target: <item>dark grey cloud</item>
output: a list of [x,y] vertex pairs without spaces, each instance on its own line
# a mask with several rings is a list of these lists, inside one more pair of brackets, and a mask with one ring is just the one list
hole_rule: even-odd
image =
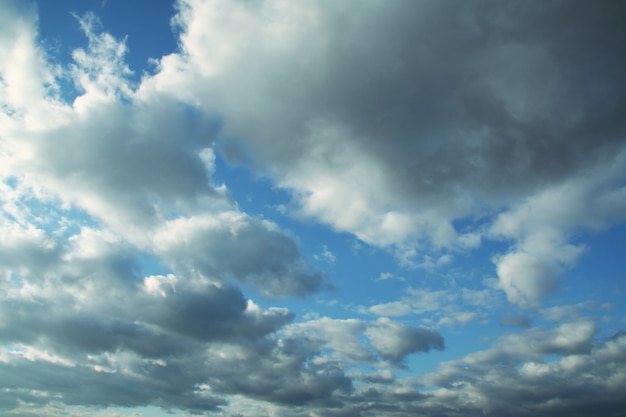
[[338,396],[341,405],[337,407],[315,408],[294,412],[287,415],[304,416],[311,411],[339,416],[403,416],[421,415],[450,417],[496,415],[510,415],[516,417],[561,415],[588,416],[601,414],[613,417],[621,416],[626,403],[622,394],[625,382],[621,376],[625,366],[626,338],[622,335],[602,341],[594,340],[592,335],[585,335],[585,339],[594,346],[590,350],[557,354],[556,358],[544,360],[545,349],[539,345],[542,339],[555,340],[562,336],[562,327],[541,332],[532,330],[503,337],[489,350],[476,352],[457,360],[441,363],[436,371],[417,378],[412,377],[391,379],[379,378],[368,381],[367,376],[361,380],[366,383],[349,395]]
[[219,340],[225,340],[238,337],[252,339],[256,339],[275,331],[293,319],[294,315],[284,310],[277,310],[262,312],[247,311],[248,303],[239,289],[234,287],[220,287],[209,285],[203,289],[195,288],[191,291],[187,290],[178,291],[164,298],[161,302],[154,304],[154,299],[146,298],[137,303],[136,310],[131,311],[130,317],[136,317],[158,325],[173,332],[191,337],[202,341]]

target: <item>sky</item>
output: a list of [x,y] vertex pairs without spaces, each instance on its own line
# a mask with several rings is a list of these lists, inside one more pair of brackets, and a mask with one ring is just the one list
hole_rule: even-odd
[[0,0],[0,416],[162,417],[166,416],[289,417],[625,416],[626,373],[626,2],[620,0],[470,1],[438,0],[180,0],[172,1],[66,0],[62,1]]

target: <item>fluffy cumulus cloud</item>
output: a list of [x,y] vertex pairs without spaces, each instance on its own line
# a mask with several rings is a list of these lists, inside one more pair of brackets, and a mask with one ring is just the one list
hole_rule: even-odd
[[444,346],[444,342],[442,336],[435,331],[421,327],[414,328],[397,323],[385,318],[380,318],[367,330],[366,334],[373,345],[383,358],[389,359],[393,361],[397,361],[403,358],[410,353],[417,352],[427,352],[433,349],[443,350]]
[[375,358],[383,362],[380,366],[390,365],[394,367],[400,366],[409,354],[416,353],[425,353],[433,349],[444,350],[444,340],[441,334],[435,330],[424,327],[412,327],[387,318],[380,318],[371,322],[367,322],[355,319],[341,320],[326,317],[290,325],[286,330],[287,334],[294,336],[300,335],[315,341],[325,348],[331,351],[330,357],[339,360],[343,363],[374,362]]
[[[626,110],[624,1],[549,1],[532,3],[488,0],[461,3],[452,1],[374,0],[358,3],[332,0],[177,0],[171,12],[179,49],[154,60],[154,71],[138,77],[127,64],[127,43],[107,33],[93,13],[75,18],[85,41],[70,54],[70,62],[60,62],[38,36],[37,5],[8,0],[0,6],[0,415],[128,415],[128,409],[226,416],[473,416],[624,415],[626,383],[626,334],[603,332],[596,312],[613,310],[613,304],[582,303],[542,308],[541,300],[567,286],[569,272],[589,249],[580,236],[603,231],[624,221],[626,210]],[[343,252],[323,243],[323,254],[308,256],[301,239],[276,219],[300,226],[310,219],[326,233],[343,232],[388,256],[404,270],[370,271],[380,287],[408,285],[400,295],[351,299],[337,315],[313,312],[324,300],[297,317],[297,304],[335,287],[313,261],[341,271]],[[286,196],[280,218],[246,210],[219,169],[234,170],[241,165]],[[435,277],[452,285],[430,289],[426,280],[484,245],[493,244],[476,281],[469,270]],[[448,355],[446,360],[420,376],[409,371],[428,355]],[[472,353],[457,355],[459,327],[472,325]],[[495,316],[504,329],[500,336],[478,337],[477,329]]]
[[221,212],[218,216],[197,216],[189,218],[180,218],[167,222],[154,236],[153,245],[158,253],[175,268],[190,271],[194,271],[225,280],[233,278],[239,281],[252,283],[263,293],[268,296],[303,295],[320,289],[324,277],[318,272],[312,271],[301,256],[298,246],[294,239],[287,234],[279,230],[275,224],[266,220],[251,217],[239,212]]

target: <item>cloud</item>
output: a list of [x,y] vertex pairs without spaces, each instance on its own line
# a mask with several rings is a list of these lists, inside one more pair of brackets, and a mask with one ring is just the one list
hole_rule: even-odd
[[[217,406],[223,403],[221,399],[211,396],[202,397],[188,394],[194,388],[181,378],[181,372],[175,365],[162,366],[157,364],[128,363],[125,372],[99,372],[84,366],[75,366],[71,367],[38,361],[34,363],[26,359],[20,358],[20,354],[14,354],[10,365],[1,362],[0,367],[7,378],[2,382],[4,398],[13,398],[19,403],[46,405],[50,400],[49,395],[43,393],[52,393],[54,399],[59,400],[68,405],[78,405],[89,404],[103,407],[113,405],[129,407],[151,404],[175,404],[179,407],[197,411],[215,410]],[[170,382],[165,384],[157,382],[157,377],[168,378]],[[61,385],[58,381],[65,381]],[[50,390],[55,385],[56,389]]]
[[557,264],[551,260],[544,260],[538,259],[526,253],[521,253],[510,253],[497,260],[497,271],[500,281],[500,285],[507,295],[509,301],[523,305],[529,300],[535,300],[553,292],[558,288],[558,284],[560,280],[560,270]]
[[[321,289],[324,277],[306,264],[294,239],[271,222],[241,213],[224,185],[211,184],[214,162],[212,121],[191,106],[166,95],[142,97],[125,77],[128,72],[124,59],[125,45],[108,34],[95,32],[95,17],[89,16],[79,20],[89,40],[89,49],[74,51],[74,64],[69,70],[83,91],[71,105],[64,104],[40,79],[30,80],[43,86],[36,97],[37,106],[16,109],[23,117],[4,115],[6,122],[0,130],[6,152],[2,154],[5,178],[13,184],[10,188],[28,195],[45,195],[48,200],[66,207],[76,207],[141,250],[161,256],[190,272],[206,274],[222,282],[232,279],[254,285],[268,296],[302,295]],[[26,26],[28,40],[34,44],[33,29]],[[46,68],[44,61],[23,64]],[[47,117],[38,117],[37,111],[47,111]],[[32,43],[13,48],[33,48]],[[30,116],[38,120],[36,129]],[[6,83],[13,85],[10,76]]]
[[[181,38],[182,54],[162,60],[162,71],[146,87],[171,90],[224,117],[225,123],[220,147],[231,159],[253,164],[283,187],[292,190],[299,214],[314,217],[338,230],[350,232],[369,243],[383,247],[427,238],[435,247],[452,246],[459,236],[452,222],[485,210],[497,211],[567,179],[572,174],[605,166],[623,147],[624,126],[619,116],[623,111],[622,55],[613,53],[620,44],[619,4],[594,9],[585,3],[556,2],[542,7],[520,7],[507,3],[485,1],[481,6],[403,2],[392,7],[374,2],[355,11],[343,5],[322,1],[296,6],[280,0],[250,3],[183,1],[177,21],[183,31]],[[563,19],[580,30],[555,33],[553,27]],[[571,53],[571,44],[578,44],[580,53]],[[618,183],[610,182],[606,189],[615,191]],[[528,30],[529,22],[537,22],[531,35]],[[221,47],[206,49],[208,43]],[[516,21],[507,18],[514,12]]]
[[378,315],[383,316],[402,316],[410,314],[412,311],[411,305],[403,301],[394,301],[386,303],[373,305],[367,308],[367,312]]
[[[98,353],[123,347],[145,355],[163,355],[163,352],[149,353],[154,349],[183,346],[184,342],[175,342],[174,335],[187,337],[197,341],[226,340],[236,338],[255,339],[274,332],[292,319],[294,315],[283,308],[264,310],[244,298],[239,288],[226,285],[219,286],[209,280],[175,275],[141,277],[137,268],[137,260],[127,254],[124,246],[102,241],[85,254],[84,237],[77,246],[69,247],[60,252],[54,262],[48,265],[45,278],[31,271],[27,263],[16,268],[17,280],[4,285],[7,290],[2,316],[3,338],[7,342],[34,343],[39,337],[51,347]],[[108,295],[103,299],[100,295],[104,292]]]
[[236,210],[212,215],[202,215],[186,218],[181,217],[167,222],[154,234],[152,247],[175,269],[203,274],[210,278],[225,281],[232,279],[253,285],[261,292],[268,296],[304,295],[321,289],[325,279],[322,274],[313,270],[304,260],[295,239],[282,231],[272,222],[258,218],[253,218]]
[[495,291],[488,289],[474,290],[453,285],[450,289],[434,290],[419,289],[410,287],[405,290],[405,294],[398,300],[372,305],[368,307],[361,306],[356,310],[362,314],[371,314],[384,317],[408,317],[419,318],[421,323],[431,326],[435,325],[437,327],[464,324],[486,317],[501,304],[501,299]]
[[2,74],[2,82],[0,82],[0,91],[3,97],[3,105],[14,111],[19,111],[29,107],[33,107],[39,104],[37,100],[44,94],[44,83],[53,83],[54,79],[51,71],[45,67],[41,49],[36,44],[36,30],[32,23],[36,16],[36,9],[30,5],[22,4],[12,1],[8,1],[3,4],[3,16],[0,21],[2,28],[0,32],[0,43],[3,47],[0,56],[0,74]]
[[506,327],[529,327],[533,321],[529,317],[522,315],[508,314],[503,316],[500,320],[500,325]]
[[[564,414],[569,415],[594,415],[599,412],[606,416],[616,417],[620,415],[625,404],[622,394],[625,382],[623,377],[626,336],[620,335],[604,340],[595,340],[591,325],[584,321],[567,323],[563,326],[551,329],[531,329],[501,337],[492,348],[467,355],[459,359],[441,363],[435,371],[418,377],[396,377],[387,372],[369,374],[355,373],[359,383],[351,394],[338,396],[339,405],[318,407],[314,403],[306,410],[293,410],[293,416],[303,416],[312,413],[341,416],[396,415],[402,416],[419,415],[481,416],[488,415],[509,415],[517,417]],[[557,347],[559,338],[570,331],[579,334]],[[266,409],[264,403],[249,403],[250,408]]]
[[[184,0],[175,21],[181,29],[181,52],[162,59],[160,72],[141,86],[146,93],[167,92],[223,118],[223,130],[219,133],[218,148],[230,161],[245,164],[291,192],[293,216],[310,217],[372,245],[389,248],[409,266],[434,259],[429,250],[468,251],[487,239],[510,241],[511,249],[495,258],[501,288],[512,303],[531,307],[556,289],[585,246],[569,244],[572,234],[581,229],[591,232],[623,220],[624,136],[626,129],[623,119],[626,92],[620,71],[624,66],[620,14],[625,6],[615,3],[598,8],[583,2],[556,2],[536,8],[491,1],[459,7],[447,2],[426,4],[404,1],[391,7],[374,2],[358,10],[322,0],[295,6],[283,0],[270,0],[257,3]],[[575,30],[554,31],[564,21]],[[572,44],[579,45],[577,54],[571,51]],[[531,249],[537,239],[546,242]]]
[[439,333],[433,330],[422,327],[410,327],[386,318],[380,318],[367,328],[365,333],[374,347],[380,354],[384,358],[396,362],[400,362],[407,354],[418,352],[427,352],[433,349],[440,350],[444,350],[444,339]]
[[[625,338],[598,343],[593,341],[594,329],[588,322],[572,322],[548,331],[529,330],[517,335],[504,336],[495,347],[490,350],[468,355],[460,360],[443,363],[437,371],[420,378],[423,384],[440,386],[426,402],[443,406],[443,401],[453,402],[464,415],[503,414],[518,416],[549,415],[557,413],[586,415],[600,411],[605,415],[618,416],[625,403],[618,393],[625,381],[619,375],[624,364],[620,356]],[[555,361],[544,360],[544,355],[560,355]],[[582,381],[579,375],[585,373],[587,379]]]
[[493,237],[516,240],[516,245],[510,252],[494,258],[501,289],[505,291],[509,300],[520,305],[534,305],[541,297],[551,293],[557,289],[567,270],[585,251],[585,246],[581,244],[575,245],[568,242],[571,234],[581,230],[603,230],[612,224],[623,220],[623,195],[625,191],[623,187],[613,188],[610,184],[617,183],[624,174],[623,163],[624,153],[620,152],[611,160],[607,161],[608,165],[591,173],[585,171],[584,176],[575,176],[558,186],[550,187],[520,202],[518,206],[497,216],[489,232]]
[[319,353],[319,344],[305,337],[288,338],[251,345],[213,345],[209,350],[207,375],[210,375],[209,385],[221,392],[239,395],[285,405],[302,405],[330,400],[337,393],[349,393],[352,388],[352,382],[335,362],[322,360],[316,361],[308,360]]
[[317,341],[323,346],[332,350],[330,357],[339,360],[344,363],[368,361],[373,359],[373,354],[363,345],[361,336],[367,327],[367,324],[360,320],[354,319],[340,320],[327,317],[323,317],[318,319],[300,323],[293,324],[286,329],[287,334],[293,337],[306,337]]
[[[172,212],[197,210],[200,206],[229,204],[225,189],[210,185],[211,161],[210,154],[212,141],[207,121],[197,117],[190,106],[165,97],[150,102],[142,101],[133,93],[131,84],[124,76],[127,72],[124,61],[125,45],[105,33],[93,33],[93,18],[80,20],[90,41],[89,49],[74,51],[75,64],[68,70],[83,91],[71,105],[67,105],[50,84],[40,77],[34,77],[28,81],[40,87],[36,92],[20,91],[34,102],[29,106],[20,106],[7,99],[6,105],[13,109],[10,114],[3,113],[3,126],[0,131],[5,150],[2,155],[3,175],[38,193],[52,194],[65,203],[78,206],[99,220],[119,230],[151,226]],[[11,46],[17,55],[27,50],[38,57],[36,61],[23,63],[24,67],[48,70],[42,53],[34,47],[34,34],[28,43]],[[19,88],[6,73],[8,69],[21,71],[19,63],[15,63],[2,72],[7,88]],[[26,34],[35,31],[27,26],[19,31]]]
[[[24,259],[24,264],[14,268],[20,279],[10,280],[7,267],[2,265],[2,285],[6,292],[3,296],[0,311],[1,364],[3,375],[1,402],[11,404],[10,397],[26,403],[46,404],[53,398],[68,405],[126,406],[130,407],[150,405],[199,411],[212,410],[225,403],[223,395],[237,393],[284,403],[303,403],[332,395],[335,390],[349,390],[350,381],[335,364],[321,362],[312,367],[303,365],[312,357],[319,355],[317,344],[304,340],[279,339],[275,333],[292,320],[295,315],[284,308],[264,309],[244,297],[239,288],[215,283],[205,278],[170,274],[142,276],[133,257],[124,245],[99,231],[85,230],[56,251],[43,276]],[[36,243],[52,238],[40,231]],[[276,378],[276,366],[282,363],[281,378]],[[47,392],[47,397],[36,398],[38,391]],[[199,389],[202,384],[213,386],[213,390]],[[249,378],[250,384],[237,382]]]
[[[90,45],[73,53],[74,64],[54,70],[37,44],[34,20],[16,18],[1,32],[2,51],[11,57],[12,65],[0,65],[3,94],[1,138],[2,213],[0,227],[5,237],[0,245],[2,300],[0,311],[2,386],[0,401],[5,410],[35,404],[45,407],[50,404],[138,407],[148,405],[199,412],[218,409],[227,394],[242,394],[284,403],[301,404],[350,389],[351,382],[335,364],[304,365],[319,353],[313,344],[301,351],[291,348],[301,342],[278,338],[275,334],[295,317],[285,308],[264,308],[245,298],[237,283],[253,286],[268,297],[301,296],[320,290],[326,278],[307,264],[294,237],[270,221],[241,212],[224,185],[213,185],[214,158],[214,121],[189,104],[168,95],[145,96],[129,81],[125,43],[97,30],[97,19],[89,15],[79,20]],[[71,104],[56,91],[57,71],[73,78],[78,94]],[[150,257],[161,261],[170,273],[146,275],[141,268]],[[225,346],[243,356],[207,361],[205,354]],[[261,384],[239,384],[233,379],[248,376],[253,367]],[[282,379],[274,379],[275,365],[283,362]],[[264,369],[258,368],[260,357],[267,361]],[[31,76],[26,84],[19,71]]]

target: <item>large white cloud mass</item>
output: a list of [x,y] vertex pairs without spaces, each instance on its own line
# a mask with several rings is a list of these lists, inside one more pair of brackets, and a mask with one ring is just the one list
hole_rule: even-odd
[[[626,30],[625,1],[550,0],[541,2],[372,0],[358,3],[333,0],[178,0],[174,19],[180,49],[158,59],[155,72],[133,79],[125,42],[99,30],[95,15],[78,17],[87,45],[73,52],[71,64],[56,63],[38,40],[36,8],[12,1],[0,2],[0,415],[93,415],[107,407],[152,407],[226,416],[553,416],[621,416],[626,408],[626,335],[620,331],[607,338],[590,317],[560,315],[561,323],[550,323],[550,313],[539,309],[542,298],[556,291],[587,248],[574,235],[604,230],[626,218]],[[308,263],[296,236],[273,221],[242,210],[226,185],[215,180],[217,153],[231,164],[242,165],[289,193],[288,215],[307,218],[393,253],[403,266],[447,264],[456,255],[479,247],[485,240],[504,244],[488,263],[494,278],[487,288],[437,292],[411,287],[400,301],[354,307],[364,318],[296,317],[289,308],[260,306],[243,294],[248,291],[273,302],[282,297],[303,297],[332,287],[325,274]],[[434,371],[418,376],[401,375],[413,354],[438,354],[451,344],[440,328],[479,320],[495,308],[498,290],[512,305],[532,312],[503,316],[502,325],[524,328],[499,337],[491,347],[440,364]],[[150,273],[148,263],[157,263],[169,273]],[[532,326],[531,313],[543,317],[545,325]],[[429,312],[430,320],[409,320]]]

